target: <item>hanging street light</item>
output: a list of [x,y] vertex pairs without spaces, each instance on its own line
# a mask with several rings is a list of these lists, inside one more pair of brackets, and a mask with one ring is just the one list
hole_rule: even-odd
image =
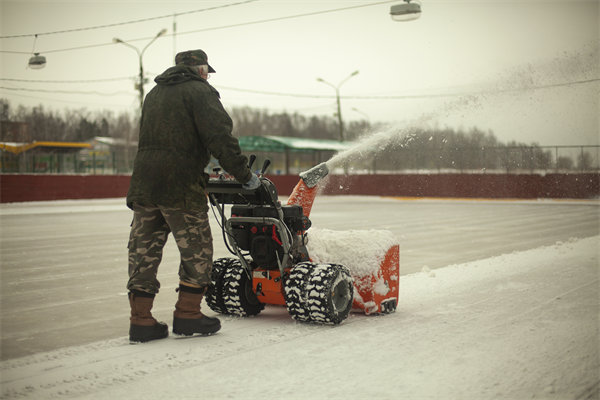
[[421,5],[419,1],[413,2],[410,0],[404,0],[404,4],[392,5],[390,11],[391,18],[395,21],[403,22],[404,21],[409,21],[417,19],[421,16]]
[[321,78],[317,78],[317,81],[325,84],[334,88],[336,92],[337,110],[338,123],[339,125],[340,141],[344,142],[344,130],[341,111],[341,106],[340,95],[339,90],[341,86],[351,78],[360,72],[357,70],[351,74],[343,80],[336,86],[326,81]]
[[46,60],[45,56],[38,55],[40,54],[38,53],[34,53],[34,55],[30,58],[28,63],[28,67],[32,69],[40,69],[44,68],[46,64]]
[[135,50],[138,55],[139,59],[139,74],[138,81],[135,87],[139,92],[140,113],[143,106],[144,94],[144,85],[145,81],[143,65],[142,58],[143,60],[143,55],[146,50],[154,41],[167,32],[167,29],[162,29],[141,51],[136,47],[118,38],[113,38],[113,42],[122,44]]
[[46,64],[46,60],[45,56],[41,56],[38,52],[35,52],[35,48],[38,36],[38,34],[35,34],[35,35],[32,52],[33,56],[29,59],[28,63],[28,67],[32,69],[40,69],[44,68]]

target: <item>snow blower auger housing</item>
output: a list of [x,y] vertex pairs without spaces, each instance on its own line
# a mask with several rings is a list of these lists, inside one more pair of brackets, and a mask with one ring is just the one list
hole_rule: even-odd
[[[353,310],[361,311],[368,315],[385,314],[395,312],[399,297],[399,246],[397,238],[390,231],[370,229],[366,230],[335,231],[313,228],[307,232],[310,257],[313,262],[327,262],[333,259],[343,264],[350,272],[354,282],[353,301]],[[330,172],[327,163],[322,163],[300,174],[300,179],[290,195],[288,201],[288,205],[297,204],[303,206],[304,216],[309,217],[313,203],[318,191],[318,184]]]
[[[213,311],[224,314],[243,316],[258,315],[264,308],[265,304],[285,305],[292,318],[301,321],[331,324],[339,324],[348,316],[353,304],[353,280],[348,269],[343,265],[332,263],[311,263],[306,246],[306,231],[312,225],[301,204],[281,205],[275,185],[263,176],[270,163],[267,159],[259,175],[261,185],[255,190],[246,190],[237,181],[227,178],[217,170],[218,177],[210,179],[206,188],[212,207],[217,208],[225,244],[236,257],[216,259],[213,263],[211,282],[205,299]],[[231,205],[231,214],[229,218],[225,215],[225,205]],[[250,167],[256,157],[250,156]]]

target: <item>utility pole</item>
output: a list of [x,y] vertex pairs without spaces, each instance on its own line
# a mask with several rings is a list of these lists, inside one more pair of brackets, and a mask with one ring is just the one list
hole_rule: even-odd
[[337,114],[339,127],[340,141],[344,141],[345,139],[344,134],[344,130],[342,117],[341,110],[340,87],[351,78],[360,72],[356,70],[337,85],[335,85],[322,79],[323,78],[317,78],[317,81],[325,84],[335,89],[336,94],[337,108]]

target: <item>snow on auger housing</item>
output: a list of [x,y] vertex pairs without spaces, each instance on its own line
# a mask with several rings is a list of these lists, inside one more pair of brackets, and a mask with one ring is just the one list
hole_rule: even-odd
[[[205,299],[213,311],[224,314],[243,316],[258,315],[264,308],[265,304],[285,305],[291,317],[299,321],[332,324],[338,324],[346,319],[352,308],[361,309],[367,314],[393,312],[397,305],[399,282],[399,266],[398,245],[391,246],[378,256],[376,268],[358,268],[350,269],[335,260],[322,260],[328,256],[321,254],[317,263],[308,251],[307,244],[310,236],[307,232],[311,226],[309,215],[317,190],[317,183],[328,174],[327,164],[323,163],[302,174],[286,205],[280,203],[275,185],[263,176],[270,163],[267,159],[259,175],[261,184],[256,190],[245,190],[240,183],[221,174],[208,180],[207,191],[212,206],[217,208],[226,246],[237,257],[233,258],[220,258],[214,261],[210,285]],[[225,205],[231,205],[231,214],[229,218],[225,215]],[[256,158],[250,156],[250,167]],[[372,231],[368,231],[366,236],[375,236]]]

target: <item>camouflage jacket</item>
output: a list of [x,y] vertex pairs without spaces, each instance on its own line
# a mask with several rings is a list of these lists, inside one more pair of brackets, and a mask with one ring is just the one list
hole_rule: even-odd
[[147,94],[143,107],[140,128],[138,151],[135,158],[133,172],[127,197],[127,205],[131,208],[134,202],[143,205],[157,205],[204,210],[208,209],[205,191],[208,176],[204,171],[213,155],[224,169],[242,183],[246,183],[251,177],[251,173],[247,166],[247,158],[243,156],[237,139],[231,135],[232,121],[220,102],[218,92],[192,69],[185,66],[176,66],[168,69],[154,80],[158,84]]

